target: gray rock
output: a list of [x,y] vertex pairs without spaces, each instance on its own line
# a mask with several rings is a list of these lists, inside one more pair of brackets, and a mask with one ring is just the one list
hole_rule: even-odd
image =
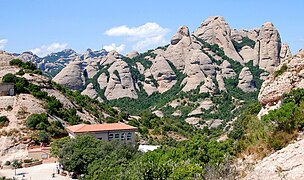
[[176,82],[176,75],[166,60],[163,56],[158,55],[155,59],[155,60],[152,61],[153,63],[150,69],[150,71],[156,81],[157,81],[158,85],[157,90],[158,88],[158,92],[162,93],[170,89]]
[[218,44],[220,48],[221,47],[222,47],[226,55],[231,58],[242,63],[243,63],[243,61],[236,50],[231,40],[231,30],[228,24],[224,19],[223,17],[219,16],[211,16],[205,21],[204,21],[198,29],[194,31],[194,35],[209,43],[210,44]]
[[176,34],[172,37],[171,42],[171,43],[167,49],[163,54],[163,56],[167,59],[171,61],[178,70],[184,70],[185,62],[184,62],[190,48],[191,40],[189,31],[188,27],[184,26],[181,26],[178,30]]
[[130,52],[125,56],[131,59],[138,56],[140,54],[136,51],[132,51]]
[[240,73],[239,76],[239,82],[237,87],[238,87],[244,91],[245,92],[252,92],[257,90],[255,84],[254,80],[253,79],[253,75],[251,73],[249,68],[248,67],[244,67]]
[[82,65],[82,62],[80,61],[75,61],[77,62],[72,62],[60,71],[53,79],[53,81],[59,84],[61,84],[71,89],[76,90],[77,90],[83,87],[84,81]]
[[116,59],[115,61],[108,70],[110,74],[110,76],[108,84],[105,91],[105,97],[110,100],[113,99],[117,99],[125,97],[136,98],[134,99],[138,98],[135,88],[133,80],[131,74],[128,64],[120,59]]

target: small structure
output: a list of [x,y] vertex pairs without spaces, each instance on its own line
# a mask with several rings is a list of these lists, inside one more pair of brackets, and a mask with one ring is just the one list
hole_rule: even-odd
[[0,96],[14,96],[15,92],[14,91],[14,83],[0,83]]
[[138,150],[142,152],[154,151],[155,150],[159,148],[161,146],[155,145],[139,145]]
[[124,143],[129,143],[134,144],[135,142],[135,132],[138,128],[122,123],[111,123],[107,124],[89,124],[91,125],[84,124],[80,124],[72,126],[70,126],[66,128],[69,134],[69,136],[73,138],[78,135],[86,134],[90,134],[96,137],[97,139],[101,139],[105,141],[109,141],[116,140],[120,141]]
[[50,147],[46,147],[41,145],[42,146],[29,146],[28,149],[28,157],[34,159],[39,159],[39,160],[43,159],[43,160],[51,158],[50,157],[50,149],[51,149]]

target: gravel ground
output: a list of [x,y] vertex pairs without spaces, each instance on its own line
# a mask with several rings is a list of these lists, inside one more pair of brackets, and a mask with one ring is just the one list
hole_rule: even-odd
[[55,172],[57,163],[49,163],[47,164],[43,164],[27,168],[21,168],[16,170],[17,174],[15,177],[15,171],[15,170],[10,169],[0,170],[0,177],[4,176],[8,178],[12,178],[14,177],[19,180],[20,179],[21,180],[23,175],[24,175],[23,180],[66,180],[71,179],[71,178],[55,174],[55,178],[52,178],[52,173]]

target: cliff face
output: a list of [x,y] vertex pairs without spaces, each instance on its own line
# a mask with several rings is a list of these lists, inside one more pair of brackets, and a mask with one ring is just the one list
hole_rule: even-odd
[[259,101],[264,107],[260,113],[260,115],[267,114],[268,110],[273,109],[279,107],[280,101],[282,97],[285,93],[289,93],[293,89],[300,88],[304,88],[304,51],[300,50],[294,57],[287,58],[283,60],[282,64],[277,68],[275,73],[267,78],[262,85],[258,98]]

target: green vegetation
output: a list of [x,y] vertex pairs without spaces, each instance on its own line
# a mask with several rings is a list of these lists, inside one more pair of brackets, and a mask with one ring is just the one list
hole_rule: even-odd
[[114,69],[113,74],[116,75],[119,80],[120,82],[121,80],[121,79],[118,71],[116,69],[115,71]]
[[302,89],[296,89],[284,96],[282,104],[280,108],[275,110],[269,111],[269,114],[262,117],[262,121],[257,118],[258,111],[260,111],[261,105],[257,103],[253,104],[246,109],[234,124],[234,130],[230,132],[229,137],[236,140],[236,150],[240,153],[248,153],[255,154],[256,158],[260,159],[264,157],[275,150],[278,150],[284,147],[297,137],[297,133],[303,130],[304,124],[304,98],[303,100],[304,90]]
[[35,143],[36,144],[40,144],[40,142],[47,143],[50,141],[51,137],[54,138],[60,138],[66,136],[67,136],[67,132],[59,121],[55,121],[49,122],[48,119],[47,115],[44,113],[40,114],[33,114],[28,117],[26,121],[26,124],[28,128],[34,130],[38,130],[38,133],[34,133],[31,138]]
[[14,59],[10,61],[10,65],[15,66],[17,66],[21,68],[21,70],[16,74],[19,75],[23,75],[25,71],[27,73],[32,73],[42,75],[42,71],[40,69],[36,69],[36,65],[30,62],[23,62],[22,60],[18,59]]
[[0,116],[0,127],[3,127],[8,126],[9,122],[9,119],[5,116]]
[[197,178],[202,179],[207,173],[208,168],[212,166],[219,168],[226,159],[235,154],[231,141],[219,142],[211,141],[200,135],[196,135],[190,140],[185,142],[181,142],[175,145],[175,147],[169,146],[164,146],[157,150],[143,154],[137,151],[137,148],[129,145],[125,145],[115,141],[109,142],[100,141],[89,135],[78,136],[74,139],[64,138],[56,141],[51,144],[51,151],[53,155],[59,157],[59,162],[64,165],[65,169],[79,174],[84,173],[86,179],[168,179],[178,179]]
[[286,64],[283,64],[280,69],[274,72],[274,76],[275,78],[281,75],[285,72],[287,71],[288,67]]
[[239,51],[240,53],[240,51],[244,46],[248,46],[252,48],[253,49],[255,45],[255,41],[254,41],[251,39],[247,37],[242,37],[242,39],[240,43],[239,43],[236,41],[232,40],[232,42],[234,46],[238,53]]

